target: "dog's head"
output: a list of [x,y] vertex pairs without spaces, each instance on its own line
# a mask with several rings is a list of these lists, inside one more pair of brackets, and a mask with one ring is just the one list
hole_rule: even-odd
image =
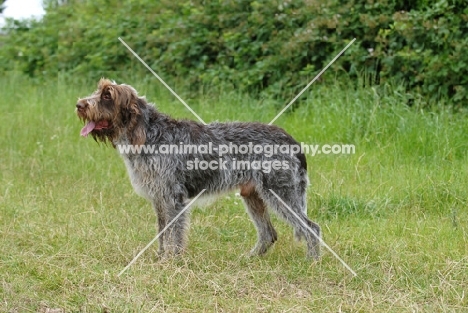
[[102,78],[98,84],[98,88],[94,93],[87,97],[79,99],[76,105],[76,112],[79,118],[85,122],[85,125],[81,131],[82,136],[92,135],[95,140],[105,142],[109,141],[112,143],[116,140],[125,140],[129,143],[135,145],[143,145],[146,140],[145,123],[143,114],[142,113],[146,106],[145,98],[140,98],[134,88],[125,84],[119,85],[107,79]]

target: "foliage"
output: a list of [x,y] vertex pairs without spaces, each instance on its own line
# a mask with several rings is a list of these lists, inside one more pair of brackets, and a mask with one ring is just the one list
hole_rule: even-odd
[[392,27],[387,31],[381,31],[377,39],[380,43],[376,55],[385,55],[382,59],[382,70],[381,75],[387,79],[391,77],[409,82],[411,87],[415,87],[434,98],[448,97],[457,102],[466,101],[468,97],[466,90],[468,86],[468,78],[467,74],[468,56],[466,52],[468,45],[468,9],[465,2],[462,7],[462,1],[452,4],[446,0],[437,2],[429,8],[420,11],[398,12],[394,14]]
[[468,76],[466,70],[468,55],[464,52],[468,47],[468,10],[462,0],[417,1],[389,0],[339,0],[229,1],[135,1],[98,0],[94,1],[70,1],[63,5],[53,5],[54,1],[48,1],[47,13],[42,21],[9,21],[8,36],[0,53],[0,70],[20,70],[33,76],[54,74],[58,71],[83,76],[96,76],[119,72],[118,77],[132,71],[142,72],[146,71],[116,38],[122,37],[149,65],[160,73],[184,78],[187,84],[193,87],[224,82],[247,92],[260,92],[283,99],[288,99],[295,94],[353,38],[358,40],[321,79],[326,80],[342,76],[354,78],[366,76],[364,83],[380,83],[396,80],[405,82],[410,93],[420,93],[434,100],[446,98],[458,104],[467,101]]

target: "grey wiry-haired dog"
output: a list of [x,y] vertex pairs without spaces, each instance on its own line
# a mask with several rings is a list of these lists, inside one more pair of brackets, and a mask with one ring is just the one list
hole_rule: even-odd
[[[264,254],[277,239],[277,234],[270,220],[267,208],[271,209],[293,227],[297,238],[304,238],[307,243],[307,257],[319,258],[319,245],[320,227],[308,219],[306,213],[306,190],[308,183],[305,155],[301,153],[257,153],[263,148],[282,145],[283,146],[299,145],[292,137],[279,127],[255,123],[243,123],[239,122],[202,124],[188,120],[177,120],[157,111],[153,105],[148,104],[144,97],[139,97],[135,89],[127,85],[119,85],[106,79],[101,79],[95,92],[88,97],[80,99],[77,104],[77,114],[86,124],[80,133],[84,136],[90,134],[97,140],[105,142],[110,141],[114,147],[118,147],[124,160],[132,183],[137,193],[151,201],[158,218],[159,229],[162,230],[184,207],[188,200],[206,189],[205,194],[217,194],[239,188],[249,214],[258,231],[258,242],[251,251],[252,255]],[[159,239],[159,254],[178,254],[184,249],[189,216],[184,213]],[[205,147],[209,145],[215,148],[208,152],[202,149],[188,153],[156,153],[158,148],[171,146],[187,145]],[[302,222],[297,219],[272,193],[270,189],[280,197],[298,215]],[[247,146],[256,148],[256,152],[242,153],[234,147]],[[123,153],[121,148],[129,146],[149,148],[143,151],[129,150]],[[222,154],[215,150],[221,146],[230,148],[228,152]],[[150,147],[157,150],[149,152]],[[311,233],[308,228],[312,229],[316,234]]]

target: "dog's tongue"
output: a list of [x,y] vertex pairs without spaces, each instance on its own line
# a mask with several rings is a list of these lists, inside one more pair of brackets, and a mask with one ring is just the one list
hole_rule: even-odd
[[85,137],[96,127],[95,122],[90,121],[83,127],[80,133],[80,135]]

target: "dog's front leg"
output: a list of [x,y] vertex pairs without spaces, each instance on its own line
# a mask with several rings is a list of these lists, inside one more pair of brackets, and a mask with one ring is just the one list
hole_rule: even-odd
[[[166,226],[167,222],[167,215],[161,203],[161,202],[156,199],[152,201],[152,204],[158,219],[158,233],[162,231]],[[158,251],[157,253],[159,257],[163,257],[165,249],[164,248],[164,239],[165,235],[163,232],[159,237],[159,244]]]
[[176,219],[176,216],[183,210],[185,206],[183,201],[178,201],[176,200],[170,204],[167,208],[166,215],[167,219],[167,223],[173,221],[173,222],[166,231],[164,239],[165,239],[165,255],[174,256],[180,254],[184,251],[186,243],[187,231],[189,219],[188,213],[185,212]]
[[160,193],[158,197],[153,201],[153,205],[158,216],[159,231],[161,232],[166,226],[167,228],[159,238],[159,253],[165,256],[173,256],[182,253],[185,248],[186,240],[186,231],[188,227],[189,217],[188,213],[184,212],[180,215],[179,215],[185,208],[187,198],[183,188],[177,185],[175,186],[166,186],[163,193]]

